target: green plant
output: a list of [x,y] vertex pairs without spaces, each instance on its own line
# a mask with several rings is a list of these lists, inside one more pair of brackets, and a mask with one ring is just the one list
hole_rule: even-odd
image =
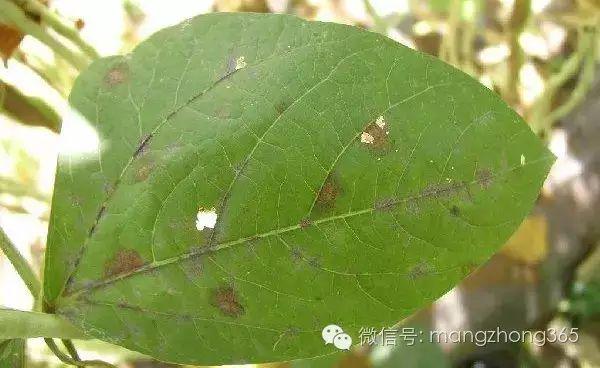
[[99,365],[103,362],[80,362],[69,340],[64,341],[71,356],[61,353],[52,338],[99,338],[170,362],[204,364],[279,361],[334,354],[337,350],[321,341],[321,328],[336,322],[356,341],[360,327],[390,325],[437,298],[489,257],[508,238],[531,208],[553,157],[523,121],[493,93],[467,75],[427,55],[410,50],[378,34],[343,25],[309,22],[285,15],[215,14],[200,16],[157,33],[130,54],[97,60],[78,77],[69,100],[77,112],[64,121],[49,231],[41,314],[0,310],[0,339],[46,336],[49,346],[66,362],[76,365]]

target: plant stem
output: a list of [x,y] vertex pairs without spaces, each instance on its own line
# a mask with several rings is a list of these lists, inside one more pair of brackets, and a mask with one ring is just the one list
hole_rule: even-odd
[[0,308],[0,339],[28,338],[39,337],[70,339],[89,339],[84,333],[67,321],[56,315],[36,312],[29,312]]
[[508,61],[508,71],[506,75],[505,90],[504,96],[505,100],[511,104],[515,104],[519,99],[518,83],[519,79],[519,74],[524,62],[525,57],[519,41],[520,36],[523,32],[530,16],[531,8],[531,0],[515,0],[507,31],[508,37],[508,42],[510,49],[510,55]]
[[387,35],[387,30],[388,26],[386,21],[378,14],[371,4],[369,0],[363,0],[364,5],[367,13],[372,19],[374,24],[372,30],[383,35]]
[[591,33],[584,30],[580,30],[578,40],[578,44],[576,52],[571,55],[563,64],[559,72],[553,75],[548,79],[543,93],[535,102],[531,109],[529,121],[532,129],[535,133],[546,132],[552,127],[554,120],[549,120],[552,101],[556,93],[560,88],[565,83],[574,76],[579,70],[582,62],[589,49],[592,48],[592,44],[596,39]]
[[78,30],[65,23],[56,13],[52,11],[38,0],[17,0],[17,2],[27,10],[40,16],[42,20],[55,30],[55,31],[71,41],[83,51],[92,59],[96,59],[100,57],[97,51],[90,45],[82,39]]
[[28,288],[35,300],[40,293],[40,284],[38,279],[33,270],[8,237],[2,228],[0,228],[0,248],[9,260],[17,272]]
[[478,14],[474,13],[472,19],[466,19],[464,22],[463,36],[460,38],[462,39],[461,46],[461,61],[462,59],[461,70],[466,72],[472,76],[476,77],[476,69],[474,61],[474,45],[476,33],[475,24]]
[[62,74],[57,65],[50,63],[35,55],[29,54],[25,55],[22,50],[17,49],[13,53],[12,58],[31,70],[34,73],[38,75],[51,87],[64,98],[68,97],[69,92],[65,82],[65,78]]
[[460,65],[459,62],[458,45],[457,38],[457,33],[460,27],[461,0],[452,0],[450,4],[449,15],[446,33],[445,37],[447,37],[447,42],[446,46],[448,47],[447,52],[448,62],[452,65],[457,67]]
[[45,341],[47,345],[54,354],[63,362],[67,364],[79,367],[99,367],[116,368],[115,366],[107,362],[99,360],[76,360],[63,353],[54,342],[52,339],[46,337]]
[[67,350],[70,355],[74,360],[81,361],[81,360],[77,351],[76,348],[71,340],[63,339],[61,341]]
[[21,31],[34,37],[49,47],[57,54],[64,58],[78,70],[82,70],[88,65],[89,61],[85,56],[74,51],[64,45],[54,38],[39,25],[26,16],[24,11],[11,1],[5,0],[0,0],[0,7],[4,12],[0,15],[0,19],[7,21]]
[[593,84],[596,65],[596,49],[597,37],[593,37],[583,61],[582,70],[575,88],[565,103],[557,108],[548,115],[547,120],[551,124],[563,118],[583,101],[587,93]]

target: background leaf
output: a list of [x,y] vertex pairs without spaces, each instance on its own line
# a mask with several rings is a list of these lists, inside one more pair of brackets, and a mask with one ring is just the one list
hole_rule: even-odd
[[0,340],[0,368],[20,368],[25,367],[25,340],[21,339],[12,339],[10,340]]
[[70,102],[81,114],[65,120],[50,223],[45,282],[46,310],[64,315],[90,335],[169,361],[212,364],[290,360],[329,354],[337,350],[321,340],[321,329],[332,322],[339,325],[357,342],[360,327],[389,325],[437,298],[498,249],[530,210],[553,158],[519,117],[495,95],[470,77],[435,59],[399,45],[385,37],[348,26],[303,21],[289,15],[213,14],[198,17],[155,34],[128,56],[102,59],[78,77]]

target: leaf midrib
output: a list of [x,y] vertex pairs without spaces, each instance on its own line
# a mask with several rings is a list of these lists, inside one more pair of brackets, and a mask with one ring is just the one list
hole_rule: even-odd
[[[202,248],[197,251],[192,251],[158,261],[153,262],[132,271],[110,278],[89,286],[74,290],[71,292],[63,294],[63,298],[75,298],[90,291],[107,286],[124,279],[178,262],[184,261],[190,258],[216,252],[220,250],[228,249],[234,246],[298,230],[304,229],[301,224],[297,224],[277,229],[274,229],[263,233],[244,237],[218,244],[214,246]],[[367,208],[327,217],[312,221],[312,226],[352,217],[359,216],[380,210],[374,206]],[[389,206],[394,207],[406,202],[418,199],[434,197],[445,190],[442,188],[435,191],[404,197],[390,203]],[[524,165],[518,165],[510,168],[502,172],[498,175],[493,175],[492,178],[499,178],[515,170],[541,162],[546,161],[552,161],[552,157],[543,157],[536,160],[529,161]],[[481,184],[481,179],[475,179],[464,184],[468,185]]]

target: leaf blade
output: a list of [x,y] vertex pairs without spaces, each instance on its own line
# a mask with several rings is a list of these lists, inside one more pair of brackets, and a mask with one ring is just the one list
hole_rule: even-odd
[[[405,316],[441,295],[504,242],[529,210],[553,158],[515,113],[477,82],[437,60],[402,47],[381,36],[340,25],[305,22],[289,16],[220,14],[199,17],[153,36],[127,58],[118,57],[97,62],[79,78],[70,101],[98,131],[98,148],[87,154],[61,153],[53,206],[45,287],[48,303],[91,335],[170,361],[207,364],[285,360],[318,356],[332,352],[320,339],[320,327],[337,322],[356,340],[360,326],[386,325]],[[215,229],[196,229],[197,211],[217,216]],[[218,40],[231,46],[227,49],[214,47],[216,34]],[[159,56],[162,43],[171,45],[165,56]],[[70,231],[63,230],[72,224],[82,225]]]

